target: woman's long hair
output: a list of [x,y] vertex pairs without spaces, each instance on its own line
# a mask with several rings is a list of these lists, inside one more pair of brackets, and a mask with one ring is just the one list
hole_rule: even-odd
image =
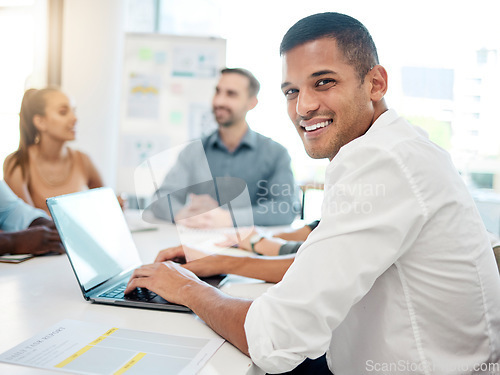
[[28,149],[29,146],[38,142],[39,140],[39,134],[38,130],[35,126],[33,120],[35,115],[45,116],[46,100],[47,93],[58,92],[58,88],[48,87],[40,90],[34,89],[27,90],[24,95],[21,103],[19,128],[20,130],[20,139],[18,149],[13,153],[9,159],[8,165],[5,172],[10,175],[18,165],[21,169],[23,178],[27,178],[29,160]]

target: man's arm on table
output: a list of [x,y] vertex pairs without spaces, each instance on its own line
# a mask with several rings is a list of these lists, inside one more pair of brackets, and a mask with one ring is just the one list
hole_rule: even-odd
[[[270,281],[274,280],[279,281],[293,261],[293,257],[271,258],[236,257],[218,255],[214,255],[181,265],[170,261],[144,266],[134,271],[133,275],[125,291],[127,293],[138,287],[143,287],[153,291],[169,301],[187,306],[214,330],[248,356],[248,348],[244,326],[247,313],[253,301],[228,296],[219,290],[199,280],[192,271],[199,272],[199,276],[206,276],[223,273],[230,273],[259,278]],[[166,256],[179,260],[184,254],[181,246],[177,248],[164,250],[156,259],[159,260]],[[267,269],[270,275],[265,275]]]
[[[191,271],[200,277],[205,277],[223,274],[231,274],[258,279],[274,283],[280,282],[283,276],[295,259],[295,254],[291,254],[284,256],[269,257],[263,256],[237,256],[213,254],[183,264],[183,267]],[[189,254],[191,248],[181,245],[160,251],[155,259],[155,263],[172,260],[176,262],[184,263],[186,259],[185,253]]]

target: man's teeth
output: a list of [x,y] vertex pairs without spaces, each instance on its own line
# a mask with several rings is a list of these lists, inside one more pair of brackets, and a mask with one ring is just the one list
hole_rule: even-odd
[[329,120],[322,122],[318,123],[308,126],[305,127],[305,130],[308,131],[312,131],[318,129],[318,128],[322,128],[330,124],[331,122],[331,120]]

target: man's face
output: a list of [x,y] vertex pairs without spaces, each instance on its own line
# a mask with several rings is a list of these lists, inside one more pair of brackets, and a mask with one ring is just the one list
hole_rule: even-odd
[[247,77],[236,73],[224,73],[221,76],[216,88],[212,103],[213,111],[216,121],[220,126],[229,127],[235,123],[245,119],[247,113],[251,108],[251,99],[249,96],[249,81]]
[[304,144],[307,154],[313,158],[326,158],[333,159],[342,146],[364,134],[373,123],[374,111],[370,95],[371,85],[368,74],[362,84],[353,66],[347,64],[342,52],[338,49],[336,41],[331,38],[323,38],[295,47],[283,55],[283,77],[282,90],[287,100],[288,113],[297,130]]

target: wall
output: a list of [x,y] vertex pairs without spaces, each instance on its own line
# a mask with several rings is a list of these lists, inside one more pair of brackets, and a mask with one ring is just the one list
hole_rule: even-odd
[[[4,157],[18,149],[19,142],[19,112],[22,98],[25,90],[32,87],[42,87],[46,85],[47,57],[46,51],[47,47],[47,7],[46,0],[39,0],[30,5],[23,6],[21,2],[0,7],[0,49],[1,53],[0,66],[0,122],[1,126],[0,147],[0,161],[3,165]],[[3,178],[3,169],[0,167],[0,178]]]
[[116,170],[118,150],[119,115],[124,37],[124,14],[126,2],[119,0],[65,0],[64,6],[61,85],[63,90],[75,99],[78,119],[76,148],[88,153],[98,168],[106,185],[114,188],[116,184]]
[[159,168],[154,171],[156,185],[160,185],[169,168],[177,158],[173,148],[212,132],[218,127],[212,114],[211,99],[219,77],[219,70],[226,66],[225,51],[226,43],[224,39],[216,38],[173,35],[145,34],[130,33],[125,35],[124,58],[122,80],[120,135],[117,186],[118,191],[138,196],[151,197],[156,189],[151,178],[150,170],[152,163]]

